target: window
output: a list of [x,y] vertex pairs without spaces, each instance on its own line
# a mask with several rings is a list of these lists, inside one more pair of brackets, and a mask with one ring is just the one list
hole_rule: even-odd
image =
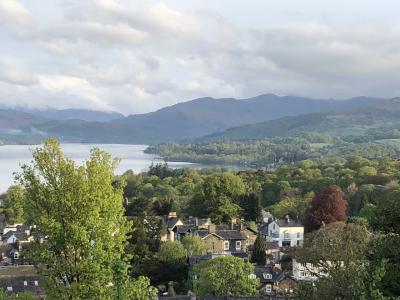
[[240,251],[241,249],[241,241],[236,241],[235,247],[236,245],[235,249],[236,247],[236,251]]
[[27,281],[24,281],[24,286],[27,286]]
[[300,275],[299,273],[300,277],[305,277],[305,273],[302,271],[300,271]]
[[297,240],[297,246],[300,246],[300,240]]
[[272,287],[269,283],[267,286],[266,284],[266,293],[271,293],[272,291]]
[[256,279],[256,275],[255,274],[251,274],[247,276],[249,277],[247,278],[252,279]]
[[35,280],[34,283],[35,286],[38,286],[38,281]]
[[266,279],[272,279],[272,275],[268,273],[263,273],[263,278]]
[[289,239],[290,238],[289,233],[285,231],[284,234],[284,239]]
[[224,241],[224,249],[225,251],[229,250],[229,241]]
[[300,238],[300,232],[297,232],[297,238]]
[[12,292],[13,291],[13,287],[12,286],[8,286],[7,289],[8,292]]
[[273,225],[273,229],[275,229],[275,222]]

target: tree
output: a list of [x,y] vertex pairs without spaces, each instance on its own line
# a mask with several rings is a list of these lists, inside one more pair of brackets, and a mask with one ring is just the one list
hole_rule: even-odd
[[193,285],[196,295],[201,296],[225,296],[230,295],[235,297],[240,296],[257,296],[258,292],[257,288],[259,284],[259,280],[248,276],[254,272],[254,266],[250,263],[246,262],[242,259],[231,256],[227,256],[223,257],[219,257],[209,260],[203,261],[193,267]]
[[113,272],[113,280],[114,284],[113,286],[115,291],[113,299],[116,300],[149,300],[154,299],[158,291],[153,287],[150,286],[150,282],[148,278],[141,276],[138,279],[134,280],[128,276],[128,265],[123,261],[115,261],[112,266]]
[[24,191],[22,187],[17,185],[18,186],[13,186],[8,189],[6,193],[1,196],[2,200],[3,211],[6,219],[6,223],[10,224],[23,223],[24,219],[24,213],[23,206],[25,198]]
[[200,191],[201,195],[199,197],[202,202],[202,206],[207,215],[212,218],[214,222],[218,223],[227,222],[234,218],[239,217],[241,208],[238,204],[239,199],[245,192],[245,186],[240,176],[235,175],[226,171],[225,173],[214,174],[206,177]]
[[240,204],[241,208],[242,206],[244,219],[247,221],[256,221],[260,219],[262,210],[260,198],[257,194],[253,193],[249,193],[251,194],[245,194],[242,198],[240,202]]
[[186,256],[188,257],[196,255],[200,255],[204,254],[205,250],[205,249],[204,245],[201,239],[198,235],[196,235],[186,234],[182,240],[182,244],[185,250]]
[[330,186],[315,196],[306,212],[305,221],[305,231],[310,232],[319,228],[324,224],[327,224],[339,221],[345,221],[347,217],[346,213],[347,203],[343,198],[343,194],[341,189],[337,186]]
[[266,242],[264,238],[263,238],[261,234],[258,234],[254,244],[251,256],[251,261],[252,263],[256,263],[258,265],[265,265],[266,263]]
[[113,185],[114,171],[117,161],[112,159],[110,155],[97,149],[92,149],[90,157],[83,166],[76,166],[73,160],[66,158],[61,151],[60,145],[54,138],[45,142],[43,147],[36,149],[33,153],[33,163],[29,165],[24,165],[18,178],[26,193],[26,198],[24,209],[28,224],[35,224],[38,231],[43,233],[48,237],[46,242],[42,244],[34,244],[29,254],[42,276],[46,278],[47,294],[50,299],[108,299],[112,297],[113,290],[107,286],[113,281],[113,273],[112,266],[115,261],[123,260],[128,231],[130,227],[124,216],[123,199],[123,184]]
[[[295,249],[294,256],[299,262],[306,263],[310,263],[319,270],[315,275],[319,278],[312,289],[300,291],[299,298],[304,299],[384,299],[379,297],[381,294],[377,286],[382,279],[385,271],[385,265],[381,265],[371,266],[367,258],[367,254],[369,251],[369,242],[372,238],[372,236],[363,225],[351,223],[336,222],[323,226],[319,229],[307,234],[304,243],[303,248]],[[316,269],[312,268],[307,271],[313,272]]]
[[180,264],[184,261],[186,256],[185,253],[185,249],[181,242],[177,241],[167,241],[163,243],[162,243],[160,247],[160,249],[158,253],[158,257],[161,262],[173,264]]

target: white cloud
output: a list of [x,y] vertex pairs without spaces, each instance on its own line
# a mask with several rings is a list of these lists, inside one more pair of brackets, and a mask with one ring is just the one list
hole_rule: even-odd
[[0,81],[1,81],[16,85],[33,85],[37,84],[37,80],[34,74],[30,71],[28,67],[23,64],[16,59],[11,57],[0,57]]
[[[310,21],[305,17],[274,26],[266,19],[265,26],[258,15],[256,25],[242,16],[240,5],[246,5],[245,1],[230,2],[231,7],[224,9],[213,3],[214,11],[207,10],[207,1],[196,1],[196,7],[201,6],[202,10],[196,10],[184,1],[82,0],[41,0],[20,2],[9,0],[0,0],[0,25],[12,29],[5,35],[1,35],[0,52],[13,59],[0,59],[0,78],[1,82],[0,104],[9,103],[11,97],[16,104],[33,106],[78,107],[97,109],[113,109],[128,113],[146,112],[181,101],[205,96],[242,98],[268,92],[280,94],[293,94],[315,97],[348,97],[360,95],[383,96],[393,96],[400,95],[397,75],[400,64],[400,29],[395,23],[389,24],[388,20],[366,24],[354,22],[323,22],[321,17]],[[239,22],[232,17],[232,6],[236,13]],[[265,5],[262,1],[256,1],[261,8]],[[229,10],[231,18],[223,14]],[[260,14],[266,13],[260,9]]]

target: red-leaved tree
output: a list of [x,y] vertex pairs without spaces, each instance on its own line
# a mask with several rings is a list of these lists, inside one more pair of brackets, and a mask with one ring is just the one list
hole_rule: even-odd
[[305,231],[310,232],[319,229],[323,224],[327,224],[339,221],[346,221],[347,217],[346,213],[347,207],[347,201],[343,197],[343,193],[340,187],[333,184],[315,196],[312,201],[306,212],[305,217]]

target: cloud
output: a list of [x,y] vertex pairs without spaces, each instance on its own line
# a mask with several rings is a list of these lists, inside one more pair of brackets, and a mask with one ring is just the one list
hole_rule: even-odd
[[31,14],[22,4],[15,0],[2,0],[0,3],[0,26],[24,26],[29,24],[33,21],[33,17]]
[[207,2],[203,2],[201,11],[194,9],[184,1],[79,0],[43,0],[41,7],[25,0],[16,1],[4,0],[0,2],[0,24],[10,29],[9,33],[1,35],[0,53],[6,54],[0,61],[0,79],[1,83],[0,104],[9,104],[11,98],[17,105],[64,107],[80,107],[136,113],[146,112],[181,101],[206,96],[243,98],[267,92],[279,94],[291,94],[322,98],[337,97],[341,98],[362,95],[389,97],[400,95],[397,75],[400,64],[400,28],[393,22],[322,22],[323,18],[308,20],[303,16],[300,21],[276,24],[257,22],[257,26],[243,18],[240,7],[245,1],[239,1],[231,4],[236,10],[237,19],[224,15],[226,9],[208,10]]
[[11,57],[0,57],[0,81],[16,85],[34,85],[38,83],[37,79],[34,74],[30,71],[28,67],[23,64],[16,59]]

